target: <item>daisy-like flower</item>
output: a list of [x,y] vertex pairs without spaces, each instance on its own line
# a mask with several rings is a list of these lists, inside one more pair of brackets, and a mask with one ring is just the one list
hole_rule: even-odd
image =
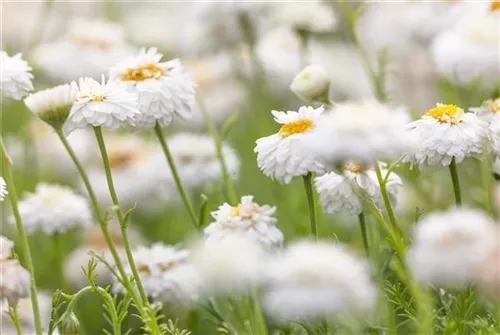
[[33,90],[32,80],[33,76],[30,72],[32,69],[27,62],[22,59],[22,55],[20,53],[10,58],[5,51],[0,51],[0,62],[1,66],[0,85],[0,91],[2,96],[9,97],[18,100],[22,99],[29,91]]
[[112,128],[117,128],[123,126],[135,126],[135,117],[140,116],[138,100],[136,95],[128,91],[126,85],[120,82],[109,80],[106,83],[103,75],[101,83],[100,83],[91,78],[86,78],[80,79],[78,95],[65,124],[65,133],[69,133],[78,128],[84,128],[90,125],[94,127],[98,127],[102,126]]
[[217,240],[233,234],[240,234],[248,237],[266,246],[278,246],[282,244],[283,240],[283,235],[276,225],[277,220],[274,216],[277,208],[266,205],[261,206],[253,201],[253,196],[243,196],[240,203],[236,206],[232,206],[225,202],[217,211],[211,213],[215,221],[205,228],[204,232],[208,240]]
[[498,157],[500,156],[500,98],[486,100],[480,107],[470,108],[469,110],[475,113],[481,119],[487,122],[490,126],[492,139],[491,144],[491,148],[494,154]]
[[110,78],[121,81],[127,84],[130,91],[138,94],[140,115],[136,119],[138,127],[154,127],[157,122],[163,127],[169,125],[172,121],[175,113],[182,118],[190,118],[195,99],[195,85],[190,76],[184,72],[181,62],[177,59],[166,62],[161,62],[162,54],[158,53],[156,48],[142,49],[137,56],[129,57],[115,66],[110,71]]
[[[363,201],[360,192],[365,192],[367,196],[373,200],[380,208],[384,208],[384,204],[375,170],[370,166],[366,166],[352,162],[346,165],[346,167],[343,173],[339,174],[332,172],[326,174],[315,179],[315,185],[320,197],[320,202],[324,211],[329,214],[334,214],[343,211],[345,211],[352,215],[359,215],[363,209]],[[386,186],[392,205],[396,206],[398,192],[402,186],[402,182],[399,176],[392,172],[388,177]],[[385,169],[380,169],[384,177],[388,171]]]
[[2,279],[0,283],[0,300],[5,299],[7,300],[9,305],[16,306],[19,300],[23,298],[29,297],[30,281],[30,275],[28,271],[22,267],[17,259],[0,259],[0,275]]
[[269,284],[264,293],[263,304],[265,311],[273,318],[284,321],[303,321],[309,319],[331,318],[345,313],[370,312],[375,305],[376,295],[376,289],[371,279],[367,264],[340,245],[324,242],[299,241],[293,244],[287,248],[283,254],[278,255],[270,261],[266,272]]
[[77,83],[74,82],[58,86],[31,94],[23,101],[29,109],[39,118],[53,127],[58,128],[62,127],[64,123],[67,119],[71,108],[77,97],[78,89]]
[[[160,243],[156,243],[150,247],[139,247],[133,253],[134,258],[138,272],[146,294],[155,300],[172,303],[184,304],[196,301],[199,295],[199,278],[193,266],[188,262],[189,252],[188,250],[166,245]],[[116,282],[114,286],[115,290],[119,292],[126,292],[120,283]],[[127,274],[132,275],[131,269],[127,269]]]
[[435,285],[454,286],[465,285],[472,281],[476,269],[479,264],[498,242],[498,232],[494,221],[481,211],[461,208],[455,208],[444,212],[433,213],[423,218],[417,223],[414,234],[413,243],[408,252],[408,262],[419,281]]
[[7,259],[11,257],[12,251],[14,244],[12,241],[2,235],[0,235],[0,260]]
[[364,101],[362,102],[349,102],[335,105],[331,112],[324,114],[317,122],[318,126],[303,138],[304,147],[316,154],[322,160],[333,165],[350,161],[355,161],[365,164],[371,164],[376,161],[386,159],[390,160],[397,159],[415,144],[411,136],[405,131],[404,127],[409,120],[408,114],[404,108],[392,109],[376,101]]
[[490,131],[486,122],[479,119],[474,113],[465,113],[463,109],[454,105],[446,105],[438,104],[437,107],[431,109],[419,119],[407,125],[408,132],[416,137],[417,143],[413,151],[404,156],[404,161],[418,164],[421,168],[426,165],[441,165],[446,166],[450,165],[453,159],[458,163],[462,162],[465,157],[480,155],[488,151],[490,136]]
[[319,1],[309,1],[305,2],[296,2],[284,3],[276,6],[275,17],[276,21],[282,25],[289,26],[299,31],[320,32],[326,32],[334,30],[337,25],[337,19],[332,7]]
[[[30,297],[19,299],[17,306],[20,324],[22,329],[22,334],[35,334],[35,323],[33,315],[33,311]],[[37,295],[42,326],[46,330],[50,321],[50,317],[52,306],[52,294],[42,291],[38,291]],[[17,329],[8,313],[9,305],[7,301],[0,301],[0,323],[2,326],[2,334],[17,334]],[[60,334],[55,332],[53,334],[55,335]]]
[[322,67],[317,65],[310,65],[305,68],[295,77],[290,85],[290,89],[300,98],[305,101],[313,102],[316,101],[321,101],[325,102],[329,100],[328,93],[329,95],[330,80],[328,75]]
[[8,195],[7,186],[5,180],[2,178],[4,177],[0,177],[0,201],[3,201],[6,195]]
[[283,125],[277,134],[258,139],[254,150],[257,154],[257,162],[259,167],[266,176],[285,184],[290,183],[293,177],[304,176],[311,172],[320,174],[324,173],[325,167],[321,160],[303,148],[303,139],[305,135],[313,131],[318,125],[318,121],[325,108],[321,107],[317,108],[302,106],[298,112],[290,111],[286,112],[272,111],[274,117],[276,122]]
[[73,190],[67,187],[56,185],[42,184],[37,185],[35,192],[27,194],[19,203],[19,210],[26,229],[29,233],[40,230],[49,235],[61,232],[64,232],[75,227],[85,227],[90,225],[92,221],[92,217],[87,199],[81,195],[75,194]]

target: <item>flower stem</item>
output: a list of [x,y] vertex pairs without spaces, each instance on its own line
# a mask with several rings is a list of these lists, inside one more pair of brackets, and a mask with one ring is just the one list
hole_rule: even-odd
[[196,229],[200,229],[198,219],[193,206],[185,190],[180,177],[173,158],[163,134],[162,130],[159,124],[157,123],[154,129],[160,143],[163,151],[168,163],[174,179],[176,186],[185,206],[192,221]]
[[55,266],[57,267],[57,271],[59,276],[59,281],[58,285],[60,289],[64,291],[68,289],[67,283],[65,278],[64,267],[64,256],[63,258],[64,252],[63,248],[64,236],[60,233],[56,233],[52,236],[54,247],[54,258]]
[[253,307],[254,317],[256,322],[258,333],[260,335],[267,335],[268,333],[267,328],[260,305],[258,293],[256,289],[254,289],[251,298]]
[[35,273],[28,240],[19,210],[18,205],[18,200],[11,167],[11,162],[4,145],[2,138],[0,136],[0,148],[2,157],[3,176],[5,180],[8,192],[8,196],[10,200],[13,214],[15,219],[17,230],[26,267],[30,274],[30,293],[34,318],[36,335],[42,335],[42,327],[38,303],[36,282],[35,277]]
[[17,305],[13,306],[9,305],[7,314],[9,315],[15,327],[17,335],[22,335],[22,329],[20,323]]
[[402,238],[402,233],[397,222],[392,206],[387,190],[386,186],[386,182],[384,182],[384,177],[383,179],[382,173],[378,164],[376,164],[376,173],[378,181],[380,186],[380,190],[382,195],[384,204],[389,217],[389,220],[393,230],[395,230]]
[[310,171],[307,175],[303,176],[303,180],[306,194],[307,196],[309,208],[310,223],[311,229],[311,235],[312,235],[317,239],[318,235],[317,230],[316,218],[316,214],[312,184],[312,179],[313,175]]
[[462,204],[461,193],[458,174],[457,172],[457,168],[455,158],[453,158],[449,167],[452,181],[453,187],[456,203],[457,206],[460,206]]
[[369,249],[369,245],[366,227],[366,220],[365,216],[363,212],[361,212],[358,216],[358,218],[360,225],[365,251],[368,258],[370,255]]

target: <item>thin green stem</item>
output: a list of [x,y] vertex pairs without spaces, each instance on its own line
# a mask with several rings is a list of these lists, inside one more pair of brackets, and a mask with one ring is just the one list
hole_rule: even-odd
[[366,224],[366,218],[363,212],[361,212],[358,216],[358,218],[360,225],[365,250],[367,257],[370,257],[369,244],[367,233]]
[[54,261],[57,268],[59,279],[58,288],[64,291],[68,289],[67,282],[65,278],[64,267],[64,250],[63,246],[64,240],[64,236],[60,233],[56,233],[52,236],[54,248]]
[[161,128],[159,124],[157,123],[154,129],[160,143],[163,151],[168,163],[174,179],[176,186],[190,217],[190,218],[196,229],[200,229],[198,220],[197,215],[191,202],[185,190],[183,185],[179,174],[169,148],[166,141]]
[[485,208],[497,219],[497,212],[495,207],[493,191],[494,180],[492,171],[491,170],[492,162],[491,158],[488,154],[486,157],[479,162],[480,166],[481,174],[481,179],[484,190],[485,197],[484,202],[485,200]]
[[380,168],[378,164],[376,164],[376,168],[375,168],[378,181],[380,186],[380,190],[383,198],[384,205],[388,214],[390,223],[393,229],[398,232],[398,234],[402,237],[401,231],[397,222],[392,205],[390,198],[387,191],[386,184],[382,175]]
[[104,140],[102,135],[102,131],[100,127],[94,127],[94,132],[101,154],[105,171],[108,186],[114,209],[120,224],[124,245],[130,267],[136,284],[140,295],[144,304],[148,304],[148,300],[138,273],[132,253],[131,247],[126,228],[126,221],[120,207],[118,196],[117,196],[113,180],[109,160]]
[[462,204],[461,193],[458,174],[457,169],[455,158],[453,158],[449,167],[451,177],[452,181],[453,187],[456,203],[457,206],[460,206]]
[[258,333],[260,335],[267,335],[268,333],[266,323],[260,306],[259,297],[257,290],[254,289],[251,298],[253,307],[254,317],[256,322]]
[[315,237],[313,238],[318,238],[316,218],[316,212],[314,200],[314,196],[312,184],[312,180],[313,176],[311,172],[304,176],[303,175],[303,179],[305,190],[307,197],[309,209],[310,222],[311,230],[311,235]]
[[15,327],[17,335],[22,335],[22,329],[20,323],[18,311],[17,306],[18,305],[12,306],[9,305],[7,314],[9,315]]
[[26,268],[30,274],[30,294],[32,305],[36,335],[42,335],[42,327],[38,301],[34,267],[28,240],[18,206],[18,199],[11,167],[11,162],[4,145],[2,138],[0,136],[0,148],[2,157],[3,176],[5,180],[8,192],[8,196],[10,200],[13,214],[15,221],[17,230]]

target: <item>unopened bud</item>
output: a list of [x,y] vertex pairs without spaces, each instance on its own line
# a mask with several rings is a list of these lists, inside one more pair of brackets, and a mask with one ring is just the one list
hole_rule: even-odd
[[303,69],[300,73],[296,75],[291,84],[290,88],[298,97],[307,102],[324,102],[328,101],[328,97],[330,84],[330,81],[326,72],[322,67],[315,65],[310,65]]

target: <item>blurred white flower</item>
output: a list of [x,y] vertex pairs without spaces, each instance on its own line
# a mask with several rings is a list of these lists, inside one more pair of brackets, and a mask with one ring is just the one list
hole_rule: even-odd
[[[181,304],[187,304],[196,301],[199,296],[199,277],[194,268],[188,261],[189,251],[178,247],[165,245],[161,243],[156,243],[149,247],[140,247],[133,251],[133,257],[142,283],[146,294],[155,300],[165,302]],[[115,281],[114,288],[117,292],[126,292],[121,284]],[[129,276],[133,275],[129,267],[126,271]]]
[[477,284],[480,291],[486,296],[492,299],[500,300],[500,233],[497,237],[497,242],[495,247],[490,250],[490,251],[480,263],[476,270],[474,278]]
[[12,254],[12,250],[14,246],[14,243],[3,235],[0,235],[0,261],[3,260],[10,258]]
[[[380,186],[373,166],[365,166],[351,162],[346,167],[343,173],[339,174],[332,172],[326,174],[315,179],[316,188],[319,194],[321,205],[325,213],[332,214],[345,211],[352,215],[359,215],[363,210],[363,199],[360,192],[365,192],[367,196],[373,200],[378,207],[384,208],[384,202],[380,190]],[[388,177],[386,186],[392,205],[396,207],[398,193],[402,186],[402,181],[398,175],[393,172]],[[387,173],[387,169],[383,168],[381,170],[383,178]]]
[[34,56],[35,62],[46,75],[59,83],[64,82],[72,81],[82,77],[90,77],[98,79],[109,70],[110,67],[130,55],[135,51],[126,42],[124,36],[123,28],[118,24],[98,19],[80,19],[72,20],[69,24],[67,34],[61,39],[57,41],[40,45],[35,51]]
[[348,161],[355,161],[365,164],[371,164],[376,161],[386,159],[390,160],[398,158],[414,145],[413,140],[403,127],[410,120],[405,108],[392,109],[376,101],[364,101],[362,102],[351,102],[336,104],[330,112],[323,115],[317,122],[318,126],[312,131],[304,136],[303,143],[305,148],[314,153],[326,162],[334,165]]
[[30,275],[28,271],[22,267],[17,259],[2,259],[0,262],[0,276],[2,279],[0,283],[0,300],[6,299],[11,306],[16,306],[19,300],[23,298],[29,297],[30,281]]
[[12,98],[20,101],[28,92],[33,90],[32,80],[33,76],[30,72],[32,69],[27,62],[22,59],[22,55],[19,53],[12,57],[9,57],[5,51],[0,51],[0,62],[1,66],[0,81],[0,91],[2,96]]
[[454,158],[457,164],[461,162],[467,157],[482,154],[489,151],[490,131],[486,122],[479,119],[474,113],[465,113],[463,109],[454,105],[447,105],[439,104],[430,110],[418,120],[414,121],[407,125],[408,132],[417,138],[417,143],[414,151],[409,151],[405,156],[403,161],[419,165],[421,169],[426,165],[440,165],[449,166]]
[[283,241],[283,235],[276,225],[277,220],[274,216],[277,208],[266,205],[261,206],[253,201],[253,196],[243,196],[240,203],[236,206],[232,206],[225,202],[218,210],[211,213],[212,217],[216,220],[203,230],[209,242],[211,240],[217,241],[229,235],[240,234],[245,236],[266,246],[280,246]]
[[270,283],[264,292],[263,303],[265,311],[272,317],[284,321],[302,321],[308,319],[332,318],[339,315],[358,312],[367,314],[374,308],[376,300],[376,289],[372,281],[367,264],[340,245],[324,242],[299,241],[289,246],[283,253],[276,256],[268,265],[266,273]]
[[138,94],[140,115],[136,118],[136,125],[139,127],[154,127],[157,122],[164,127],[168,125],[172,122],[175,113],[182,118],[190,118],[195,100],[195,84],[189,75],[184,72],[181,62],[177,59],[166,62],[160,62],[163,55],[157,52],[156,48],[143,49],[135,56],[129,57],[113,67],[110,71],[110,75],[111,79],[122,81],[127,84],[130,91]]
[[[19,319],[22,330],[22,334],[35,334],[35,325],[32,306],[30,297],[19,299],[17,306],[17,310],[19,315]],[[42,291],[38,291],[37,294],[41,320],[43,328],[47,329],[50,319],[50,315],[52,307],[52,294]],[[12,335],[17,333],[15,326],[7,313],[8,311],[8,301],[0,301],[0,323],[2,326],[2,334]],[[59,334],[54,331],[54,335]]]
[[19,210],[25,227],[28,233],[31,233],[40,230],[47,234],[51,235],[57,233],[62,233],[75,227],[85,227],[91,225],[92,219],[89,204],[86,198],[77,194],[71,189],[67,187],[58,185],[53,185],[41,183],[37,185],[34,193],[28,193],[19,203]]
[[316,108],[302,106],[298,112],[290,111],[286,112],[272,111],[274,117],[276,122],[283,125],[278,133],[258,139],[254,150],[257,154],[257,162],[259,167],[265,175],[278,182],[286,184],[290,183],[293,177],[304,176],[311,172],[322,174],[325,168],[321,160],[315,155],[304,149],[303,142],[304,138],[316,128],[320,126],[319,121],[320,115],[325,111],[323,107]]
[[112,128],[118,128],[122,126],[135,126],[135,119],[140,113],[138,109],[139,105],[137,96],[127,90],[126,85],[120,82],[110,80],[106,83],[103,75],[101,84],[91,78],[81,78],[79,81],[79,89],[77,97],[64,127],[65,133],[69,133],[78,128],[84,128],[90,125],[94,127],[98,127],[102,126]]
[[472,280],[479,263],[498,241],[498,232],[495,222],[485,214],[480,211],[462,208],[456,208],[443,212],[431,213],[416,224],[412,245],[408,251],[408,263],[419,281],[433,285],[456,286],[466,285]]
[[480,107],[473,108],[469,108],[469,110],[475,113],[479,118],[489,123],[492,139],[491,144],[491,148],[494,154],[498,157],[500,156],[500,98],[486,100]]
[[8,195],[7,186],[5,181],[3,177],[0,177],[0,201],[3,201],[6,195]]
[[321,66],[315,65],[310,65],[305,68],[295,76],[290,86],[291,91],[304,101],[307,102],[328,102],[329,96],[328,98],[330,84],[330,80],[326,72]]
[[29,109],[39,118],[53,127],[58,129],[62,127],[68,116],[71,108],[77,97],[78,91],[78,85],[74,82],[58,86],[48,89],[42,90],[30,95],[24,99],[24,102]]
[[276,7],[274,15],[276,20],[279,25],[288,26],[298,31],[323,32],[333,31],[337,25],[337,18],[333,9],[329,4],[322,3],[321,1],[304,1],[302,2],[289,2],[281,3]]

